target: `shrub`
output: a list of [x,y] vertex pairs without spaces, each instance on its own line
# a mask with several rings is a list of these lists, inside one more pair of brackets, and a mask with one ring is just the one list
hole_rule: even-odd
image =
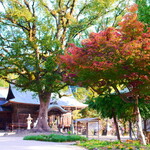
[[49,135],[40,135],[32,136],[34,135],[28,136],[26,136],[22,139],[26,140],[30,140],[45,141],[60,142],[75,141],[86,141],[87,139],[87,138],[76,135],[69,135],[67,136],[63,135],[51,134]]

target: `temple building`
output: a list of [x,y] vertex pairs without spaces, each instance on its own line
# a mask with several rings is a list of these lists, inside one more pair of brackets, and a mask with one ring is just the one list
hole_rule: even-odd
[[[32,118],[32,122],[31,126],[33,127],[36,123],[38,115],[39,109],[39,99],[37,95],[33,92],[29,91],[24,92],[12,85],[8,88],[0,88],[0,130],[10,129],[12,130],[18,128],[27,128],[27,119],[29,115],[29,113]],[[64,94],[66,95],[60,98],[59,98],[57,94],[53,93],[52,96],[48,110],[48,122],[51,128],[61,128],[65,129],[70,128],[70,126],[72,122],[72,111],[85,108],[87,105],[80,102],[75,99],[70,89]]]

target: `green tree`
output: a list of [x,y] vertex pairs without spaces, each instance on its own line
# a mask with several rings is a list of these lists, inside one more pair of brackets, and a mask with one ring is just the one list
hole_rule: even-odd
[[135,1],[138,5],[138,18],[140,21],[146,23],[150,28],[150,18],[149,20],[150,16],[150,11],[149,13],[150,7],[150,0],[137,0]]
[[134,109],[134,104],[124,102],[120,97],[114,94],[104,94],[92,99],[90,99],[86,102],[89,104],[89,108],[91,108],[95,110],[99,113],[100,113],[102,118],[113,118],[116,130],[118,140],[121,140],[120,137],[119,131],[117,118],[119,119],[130,120],[133,116]]
[[[102,118],[113,118],[115,124],[118,140],[120,140],[120,136],[119,134],[117,118],[122,120],[124,123],[128,121],[131,122],[135,122],[136,120],[136,112],[135,110],[136,106],[134,102],[134,101],[130,100],[132,101],[129,103],[124,102],[118,95],[114,94],[104,94],[95,98],[89,99],[87,101],[88,106],[94,110],[96,110],[98,114],[99,113]],[[141,98],[140,100],[139,107],[141,114],[141,115],[144,120],[149,119],[150,113],[150,103],[145,104]]]
[[[57,63],[57,59],[58,55],[62,53],[68,42],[72,41],[73,42],[75,38],[79,37],[79,33],[80,33],[95,24],[100,17],[108,12],[113,4],[114,4],[115,0],[85,0],[81,1],[77,0],[1,0],[0,23],[0,77],[9,83],[14,84],[18,87],[22,88],[22,90],[27,90],[34,91],[39,97],[40,103],[40,107],[37,126],[36,129],[41,131],[43,130],[48,131],[49,127],[47,123],[47,109],[50,102],[51,92],[57,92],[65,86],[66,84],[62,82],[62,75],[63,73],[60,69]],[[9,75],[13,74],[14,78],[10,80]]]

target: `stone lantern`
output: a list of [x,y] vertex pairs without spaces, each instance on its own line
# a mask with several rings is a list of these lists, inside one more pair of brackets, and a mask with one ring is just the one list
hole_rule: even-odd
[[30,130],[31,128],[31,126],[33,118],[32,119],[30,113],[27,119],[27,130]]

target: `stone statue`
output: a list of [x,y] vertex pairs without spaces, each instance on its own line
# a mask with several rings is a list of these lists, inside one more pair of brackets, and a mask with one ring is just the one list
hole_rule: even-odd
[[27,119],[27,130],[30,130],[31,128],[31,126],[33,118],[32,119],[30,113]]

